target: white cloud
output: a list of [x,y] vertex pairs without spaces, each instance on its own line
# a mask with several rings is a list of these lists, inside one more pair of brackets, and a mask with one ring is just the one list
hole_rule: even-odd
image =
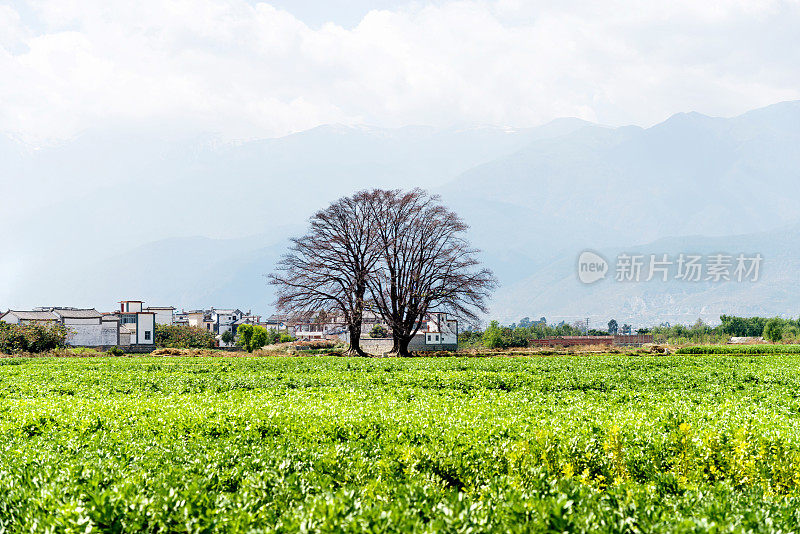
[[796,1],[622,2],[537,2],[514,0],[419,3],[366,13],[359,24],[349,30],[331,23],[312,29],[286,11],[264,3],[251,4],[243,0],[143,1],[138,2],[43,0],[21,8],[0,7],[0,129],[35,141],[69,136],[94,125],[130,121],[181,126],[191,131],[215,131],[230,139],[280,135],[325,123],[367,123],[380,125],[484,123],[525,127],[560,116],[575,116],[611,124],[651,124],[675,112],[689,110],[728,115],[781,100],[800,98],[800,56],[794,31],[800,24],[800,4]]

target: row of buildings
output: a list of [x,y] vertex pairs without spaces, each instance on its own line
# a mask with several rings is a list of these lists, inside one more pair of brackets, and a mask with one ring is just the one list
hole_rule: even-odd
[[[30,310],[10,310],[0,315],[0,321],[13,324],[60,324],[72,331],[67,343],[74,346],[139,348],[145,350],[155,346],[155,325],[184,325],[203,329],[213,333],[220,347],[232,347],[239,326],[243,324],[257,325],[287,333],[300,340],[330,340],[349,341],[349,332],[341,315],[334,313],[302,313],[291,316],[273,315],[262,321],[262,316],[236,309],[177,310],[171,306],[145,306],[143,301],[125,300],[119,302],[119,310],[105,313],[93,309],[62,307],[41,307]],[[411,350],[451,350],[457,347],[458,322],[442,312],[430,312],[420,321],[419,330],[410,346]],[[362,338],[369,348],[380,352],[390,340],[371,338],[370,334],[375,326],[384,324],[376,314],[366,313],[362,326]]]
[[68,328],[71,333],[67,343],[74,346],[101,347],[117,346],[122,347],[151,347],[155,345],[155,329],[157,313],[167,308],[145,308],[142,301],[121,301],[119,310],[107,313],[102,313],[93,308],[55,307],[41,307],[30,310],[10,310],[0,315],[0,321],[12,324],[60,324]]

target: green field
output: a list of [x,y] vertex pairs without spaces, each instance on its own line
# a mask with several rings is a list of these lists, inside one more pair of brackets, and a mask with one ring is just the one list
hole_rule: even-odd
[[660,356],[596,355],[541,358],[354,359],[327,357],[281,358],[0,358],[0,532],[183,531],[435,532],[580,531],[637,532],[666,531],[800,531],[800,356]]
[[676,350],[676,354],[683,354],[687,355],[692,354],[696,355],[703,354],[736,354],[745,355],[768,354],[800,354],[800,345],[768,344],[756,344],[752,345],[704,345],[683,347]]

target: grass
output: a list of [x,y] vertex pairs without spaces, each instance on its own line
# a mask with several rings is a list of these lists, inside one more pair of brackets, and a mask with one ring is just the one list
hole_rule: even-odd
[[539,358],[454,358],[372,359],[323,357],[291,358],[0,358],[0,532],[87,531],[205,532],[210,531],[430,532],[589,531],[623,532],[684,531],[796,531],[800,529],[800,356],[667,356],[594,355]]

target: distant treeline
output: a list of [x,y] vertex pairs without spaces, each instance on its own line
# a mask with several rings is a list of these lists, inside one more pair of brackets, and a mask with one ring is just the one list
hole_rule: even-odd
[[731,337],[762,337],[774,342],[792,342],[800,340],[800,319],[792,319],[756,317],[748,318],[724,315],[720,318],[722,324],[712,327],[700,320],[691,326],[678,325],[670,326],[659,326],[652,329],[655,341],[665,343],[675,344],[698,343],[724,343]]
[[492,321],[484,331],[476,330],[468,330],[459,334],[459,343],[463,346],[482,346],[488,348],[498,348],[527,347],[531,339],[539,339],[547,337],[584,335],[583,331],[569,324],[549,325],[540,322],[532,323],[521,322],[522,325],[501,326],[497,321]]
[[[725,315],[720,317],[721,324],[713,327],[699,320],[691,326],[679,325],[663,325],[650,328],[641,328],[632,333],[653,334],[655,343],[684,344],[711,344],[724,343],[732,337],[763,337],[774,342],[793,342],[800,341],[800,318],[792,319],[753,317],[748,318]],[[564,323],[556,325],[548,325],[543,318],[536,322],[532,322],[526,318],[518,324],[503,326],[493,320],[485,330],[469,329],[459,334],[459,341],[462,346],[479,346],[491,348],[527,347],[532,339],[539,339],[549,337],[591,335],[597,336],[610,334],[607,330],[591,329],[587,331],[577,326]],[[612,320],[608,322],[616,326],[616,321]]]

